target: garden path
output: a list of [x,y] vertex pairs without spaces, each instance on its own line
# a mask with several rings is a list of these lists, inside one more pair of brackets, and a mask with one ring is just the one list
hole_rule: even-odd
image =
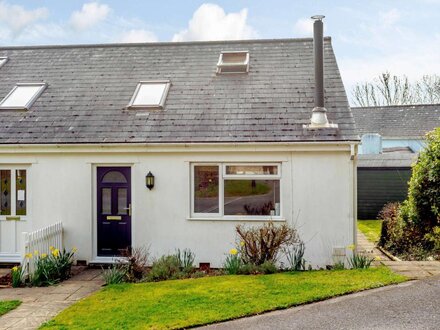
[[20,288],[10,288],[0,289],[0,300],[19,300],[23,303],[17,308],[0,317],[0,330],[19,329],[23,330],[36,329],[43,323],[49,320],[64,309],[81,299],[100,289],[104,282],[101,275],[101,270],[97,269],[86,269],[70,279],[54,286],[48,287]]

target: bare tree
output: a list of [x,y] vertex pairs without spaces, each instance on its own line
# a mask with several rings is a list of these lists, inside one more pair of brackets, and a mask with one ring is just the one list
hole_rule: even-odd
[[419,80],[412,83],[409,81],[407,76],[398,76],[385,72],[371,82],[358,83],[354,88],[352,93],[354,105],[365,107],[372,106],[395,105],[427,104],[440,103],[440,76],[436,75],[425,75]]

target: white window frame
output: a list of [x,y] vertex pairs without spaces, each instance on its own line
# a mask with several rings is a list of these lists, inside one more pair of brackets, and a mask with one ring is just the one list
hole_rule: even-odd
[[[281,172],[281,163],[257,162],[248,162],[244,163],[230,162],[195,162],[191,164],[190,187],[190,215],[189,220],[220,220],[243,221],[284,221],[283,214],[283,196],[282,192],[283,184],[283,180]],[[244,180],[279,180],[280,198],[280,214],[271,216],[272,215],[224,215],[224,180]],[[219,169],[219,213],[198,213],[194,212],[195,206],[195,196],[194,181],[195,167],[198,166],[217,166]],[[226,174],[226,166],[277,166],[277,174],[267,175],[244,175]]]
[[[220,54],[219,59],[217,65],[217,74],[244,74],[249,72],[249,58],[250,58],[248,49],[243,51],[222,51]],[[243,62],[229,63],[224,63],[223,60],[223,56],[226,54],[243,54],[241,53],[246,53],[245,61]],[[222,69],[225,68],[233,68],[236,67],[237,69],[241,68],[245,68],[244,72],[239,70],[237,71],[233,71],[223,72]]]
[[6,64],[8,62],[9,58],[7,56],[5,57],[0,57],[0,68]]
[[[12,218],[19,218],[14,220],[18,220],[22,221],[28,219],[30,215],[30,208],[31,204],[29,198],[30,194],[30,170],[29,166],[23,165],[24,166],[16,165],[12,166],[4,165],[0,165],[0,170],[11,170],[11,215],[0,215],[0,221],[8,221]],[[26,215],[16,215],[16,170],[26,170],[26,190],[25,194],[26,208]]]
[[[0,103],[0,110],[29,110],[30,108],[47,87],[47,83],[17,83],[13,88],[3,99]],[[39,90],[34,95],[24,106],[3,106],[3,104],[16,89],[20,87],[25,87],[27,86],[40,86]]]
[[[171,83],[170,80],[141,80],[137,85],[134,93],[127,107],[129,109],[151,110],[158,109],[163,109],[167,98]],[[159,104],[153,104],[137,105],[133,104],[135,100],[142,85],[147,85],[150,84],[165,84],[165,87],[160,101]]]

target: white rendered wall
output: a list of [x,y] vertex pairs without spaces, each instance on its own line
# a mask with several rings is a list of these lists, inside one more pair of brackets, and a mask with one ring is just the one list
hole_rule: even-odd
[[[0,163],[30,164],[29,187],[32,193],[28,200],[32,212],[28,218],[30,229],[35,230],[61,220],[65,229],[65,247],[78,247],[77,258],[92,261],[96,256],[95,247],[95,175],[96,165],[132,166],[133,245],[148,245],[154,257],[174,252],[176,248],[189,248],[196,253],[196,262],[210,262],[212,267],[221,266],[227,252],[234,244],[236,238],[234,229],[239,221],[202,221],[190,220],[190,162],[280,162],[282,166],[281,197],[282,201],[281,215],[288,223],[297,227],[302,238],[306,243],[306,259],[314,267],[332,264],[333,247],[345,247],[354,243],[353,176],[353,162],[350,158],[350,152],[348,147],[346,151],[274,152],[214,152],[102,153],[68,153],[40,154],[32,153],[0,156]],[[149,170],[156,176],[156,186],[150,191],[145,186],[145,176]],[[260,221],[245,221],[249,225],[259,225]]]

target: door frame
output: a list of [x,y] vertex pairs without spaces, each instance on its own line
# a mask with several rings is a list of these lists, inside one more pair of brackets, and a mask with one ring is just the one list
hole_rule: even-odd
[[114,263],[115,261],[123,259],[123,257],[112,257],[98,256],[98,251],[97,244],[98,246],[97,219],[97,167],[129,167],[131,172],[131,180],[130,184],[131,198],[131,242],[132,246],[135,246],[135,220],[134,222],[135,207],[136,203],[135,202],[134,186],[135,182],[134,177],[134,168],[135,168],[133,163],[93,163],[92,166],[92,218],[92,258],[89,263]]

